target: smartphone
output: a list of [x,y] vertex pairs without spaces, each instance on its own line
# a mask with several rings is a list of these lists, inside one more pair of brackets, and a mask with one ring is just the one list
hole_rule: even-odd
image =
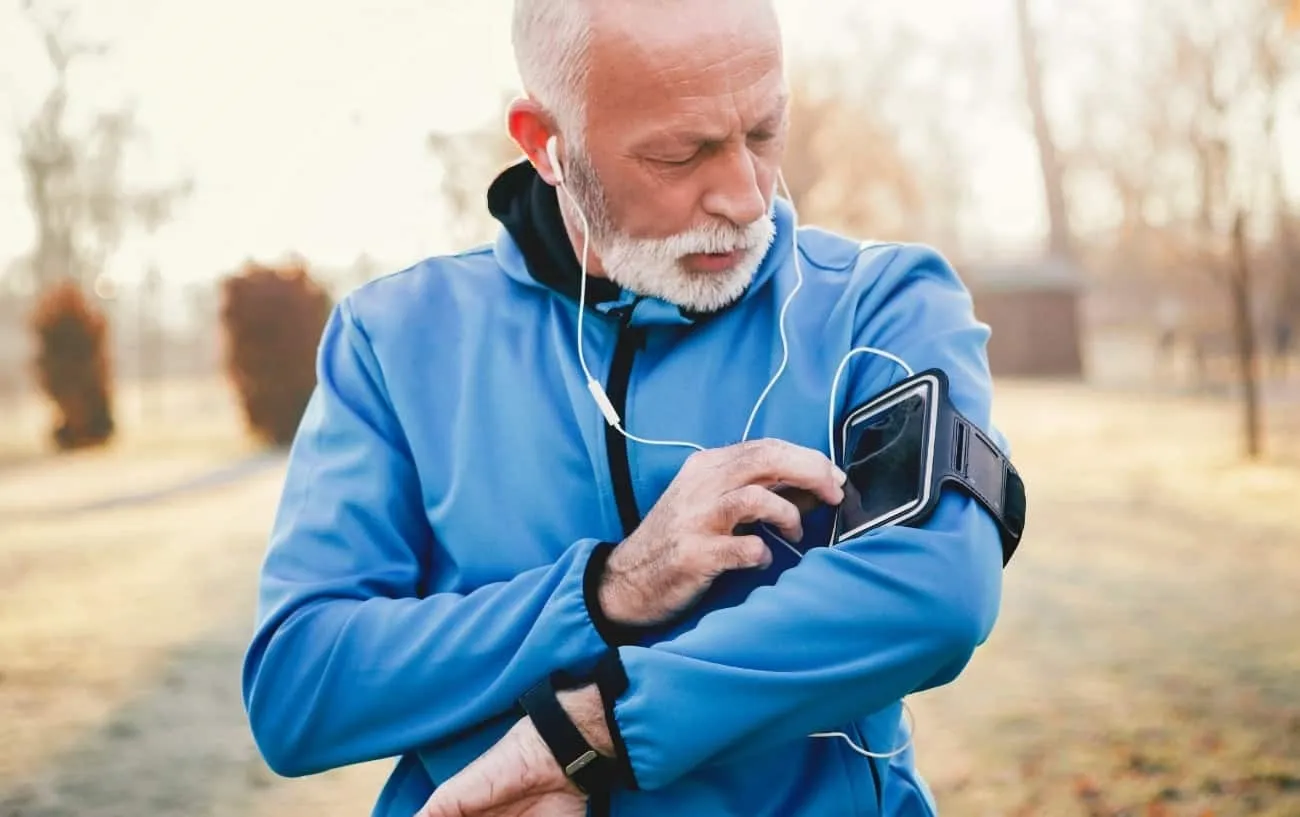
[[844,486],[845,498],[837,513],[833,543],[839,543],[875,528],[893,524],[905,524],[929,511],[932,499],[941,374],[929,372],[907,379],[855,409],[842,424],[838,463],[849,477]]

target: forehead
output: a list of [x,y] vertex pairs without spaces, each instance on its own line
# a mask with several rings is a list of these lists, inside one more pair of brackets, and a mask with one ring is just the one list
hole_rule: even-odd
[[702,0],[694,2],[624,2],[605,0],[594,20],[586,92],[588,124],[593,130],[617,130],[630,135],[639,131],[687,126],[713,131],[747,126],[771,114],[785,90],[780,31],[774,16],[764,0]]

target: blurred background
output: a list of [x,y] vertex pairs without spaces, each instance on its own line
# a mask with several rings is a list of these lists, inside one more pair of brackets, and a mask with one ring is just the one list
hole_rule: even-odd
[[[918,756],[945,815],[1300,815],[1300,37],[1300,4],[1289,0],[818,0],[781,0],[796,107],[786,175],[804,221],[864,237],[930,242],[956,262],[993,332],[990,354],[999,385],[995,417],[1010,438],[1031,497],[1026,543],[1007,573],[1002,623],[959,682],[915,698]],[[390,765],[384,761],[290,782],[269,774],[251,744],[239,699],[239,660],[252,625],[256,577],[290,439],[311,388],[314,348],[330,305],[360,283],[430,256],[491,239],[496,229],[483,204],[487,181],[517,154],[503,131],[503,105],[515,91],[507,2],[239,0],[221,2],[0,0],[0,816],[366,814]]]

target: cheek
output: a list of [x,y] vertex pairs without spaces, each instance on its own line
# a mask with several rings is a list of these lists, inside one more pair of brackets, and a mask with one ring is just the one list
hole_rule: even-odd
[[636,237],[659,238],[677,234],[696,226],[699,194],[689,181],[674,182],[645,180],[610,189],[611,208],[616,221],[624,231]]
[[770,207],[774,194],[780,192],[781,165],[784,152],[781,147],[763,148],[754,154],[756,181]]
[[757,173],[758,186],[762,192],[766,204],[770,208],[775,196],[782,191],[780,180],[780,166],[775,164],[770,165],[764,164],[759,167]]

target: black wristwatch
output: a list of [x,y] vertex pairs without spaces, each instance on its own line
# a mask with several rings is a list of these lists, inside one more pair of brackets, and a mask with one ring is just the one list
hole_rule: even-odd
[[591,747],[559,703],[556,694],[557,688],[564,688],[563,676],[558,673],[539,683],[523,696],[519,703],[571,782],[581,791],[590,797],[606,796],[614,786],[619,774],[613,759],[601,754]]

